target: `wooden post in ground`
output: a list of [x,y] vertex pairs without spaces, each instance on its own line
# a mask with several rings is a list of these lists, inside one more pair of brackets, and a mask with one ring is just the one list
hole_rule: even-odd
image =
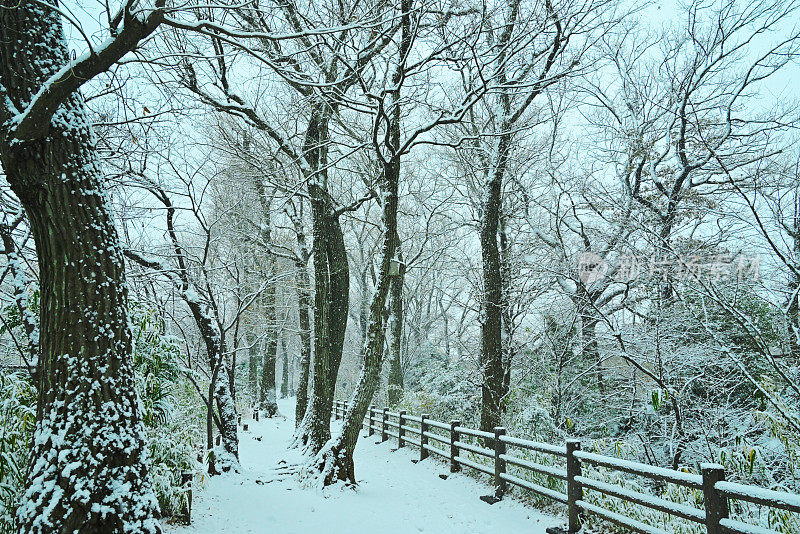
[[381,442],[385,442],[388,438],[386,431],[387,429],[387,424],[388,416],[387,414],[388,408],[385,407],[382,412],[381,431]]
[[721,534],[723,530],[720,524],[721,520],[727,518],[729,514],[728,500],[725,496],[715,488],[715,484],[725,480],[724,466],[717,464],[704,463],[700,465],[703,481],[703,490],[706,515],[706,526],[708,534]]
[[500,438],[506,434],[506,429],[503,427],[494,427],[494,473],[495,497],[500,500],[506,492],[506,482],[502,477],[506,472],[506,460],[502,456],[506,454],[506,445]]
[[181,477],[181,487],[185,489],[184,499],[179,514],[179,521],[185,525],[190,525],[191,521],[192,497],[192,487],[193,473],[189,472],[182,472]]
[[575,534],[579,532],[581,528],[581,518],[580,509],[577,502],[583,499],[583,492],[582,487],[575,477],[581,476],[581,467],[580,460],[574,456],[574,452],[580,450],[581,445],[579,440],[570,439],[566,441],[567,490],[568,504],[568,533]]
[[455,420],[450,420],[450,472],[454,473],[460,471],[461,467],[456,458],[459,451],[456,443],[459,439],[460,435],[456,428],[461,425],[461,421]]
[[419,460],[421,461],[427,458],[430,452],[425,448],[428,444],[428,437],[425,435],[428,431],[428,425],[426,420],[430,418],[429,414],[422,414],[420,424],[420,455]]
[[404,445],[404,437],[405,431],[403,427],[405,416],[407,412],[404,410],[400,410],[398,418],[398,448],[402,448]]
[[373,415],[375,407],[376,406],[372,405],[369,407],[368,424],[368,436],[372,436],[374,432],[373,425]]

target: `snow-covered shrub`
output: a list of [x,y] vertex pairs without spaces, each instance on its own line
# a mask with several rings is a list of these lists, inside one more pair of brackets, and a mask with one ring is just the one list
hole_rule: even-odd
[[146,441],[151,464],[150,474],[163,516],[167,518],[179,513],[187,498],[188,488],[181,486],[181,474],[186,471],[197,472],[194,456],[194,445],[197,441],[199,432],[196,407],[200,400],[183,378],[183,370],[179,363],[179,349],[176,341],[164,333],[163,323],[156,313],[140,305],[134,305],[131,309],[131,320],[134,343],[134,368],[137,392],[145,425]]
[[[155,312],[137,304],[132,304],[130,314],[134,346],[133,355],[136,388],[145,429],[148,453],[151,463],[150,475],[165,519],[179,512],[187,496],[187,488],[181,487],[181,473],[187,471],[197,472],[194,456],[194,443],[198,442],[199,430],[198,406],[201,401],[184,379],[184,371],[179,364],[178,346],[174,339],[164,333],[164,325]],[[0,534],[12,531],[14,515],[23,486],[36,412],[36,390],[28,378],[17,374],[0,374]]]
[[35,388],[28,378],[18,374],[0,374],[0,533],[5,534],[13,531],[13,519],[24,480],[28,459],[28,451],[35,424],[36,402]]
[[[780,483],[775,480],[775,467],[766,462],[762,449],[742,443],[739,447],[718,449],[712,460],[724,466],[727,480],[756,485],[779,491],[798,492],[796,478],[794,485],[787,484],[784,477]],[[600,467],[583,464],[583,476],[627,489],[653,495],[675,503],[691,506],[700,510],[704,510],[704,499],[702,491],[668,483],[663,483]],[[588,502],[635,520],[677,534],[702,534],[707,527],[591,490],[584,490],[584,499]],[[730,517],[758,527],[767,528],[780,533],[789,534],[800,531],[800,515],[735,500],[729,500]],[[624,459],[636,460],[636,448],[620,441],[611,443],[599,439],[591,447],[594,452]],[[614,532],[625,533],[629,530],[603,522],[590,515],[587,520],[589,526],[600,532]],[[792,472],[796,472],[798,452],[794,452],[793,457],[784,467]],[[681,467],[681,471],[689,473],[699,473],[699,465]],[[781,436],[781,440],[788,436]]]
[[181,486],[181,474],[188,471],[194,473],[196,477],[200,472],[197,468],[193,457],[196,438],[196,427],[186,424],[186,420],[180,417],[173,417],[168,421],[158,426],[146,428],[147,447],[151,462],[150,475],[161,510],[163,516],[167,518],[174,516],[180,512],[188,496],[189,488]]
[[398,405],[398,409],[406,409],[410,414],[417,415],[427,413],[434,419],[441,421],[447,421],[459,418],[465,426],[476,426],[479,412],[480,400],[479,392],[471,381],[465,378],[468,374],[466,367],[463,363],[448,364],[438,360],[433,362],[420,373],[419,384],[414,387],[407,387],[403,392],[403,396]]

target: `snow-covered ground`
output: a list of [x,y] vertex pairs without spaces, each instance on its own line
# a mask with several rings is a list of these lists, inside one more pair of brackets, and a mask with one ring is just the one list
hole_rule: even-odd
[[[242,473],[208,478],[204,489],[195,495],[192,527],[166,527],[170,534],[258,533],[302,534],[313,533],[338,534],[431,532],[472,534],[501,532],[506,533],[544,534],[545,528],[562,522],[511,500],[489,505],[479,500],[479,496],[491,493],[488,487],[466,476],[456,474],[443,481],[438,475],[447,472],[447,466],[430,458],[416,465],[410,461],[418,457],[418,452],[411,449],[391,451],[396,445],[390,441],[377,445],[375,436],[360,439],[355,456],[358,487],[355,491],[340,487],[324,490],[301,487],[295,475],[281,475],[282,461],[290,465],[301,461],[297,452],[286,448],[294,427],[292,418],[248,421],[250,430],[241,434],[240,450]],[[293,399],[279,402],[281,414],[294,414]]]

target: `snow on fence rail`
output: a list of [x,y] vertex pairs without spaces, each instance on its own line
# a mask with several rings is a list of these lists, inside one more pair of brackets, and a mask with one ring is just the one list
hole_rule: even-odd
[[[411,444],[420,450],[419,462],[433,454],[448,462],[452,473],[467,467],[494,477],[494,495],[480,497],[491,504],[502,498],[509,483],[568,506],[568,523],[564,529],[551,529],[547,532],[576,533],[580,531],[583,515],[590,514],[635,532],[646,534],[669,534],[666,530],[644,523],[585,500],[584,491],[589,490],[704,526],[709,534],[779,534],[772,530],[730,518],[729,500],[736,500],[800,514],[800,495],[725,481],[724,467],[717,464],[701,464],[701,474],[692,474],[583,451],[579,440],[567,440],[564,447],[507,436],[503,427],[496,427],[493,433],[463,427],[457,419],[446,423],[433,420],[428,415],[414,416],[403,410],[396,412],[371,406],[362,425],[370,436],[378,432],[381,443],[392,437],[397,439],[398,449]],[[703,496],[703,509],[698,508],[592,478],[582,468],[588,465],[599,467],[700,491]],[[509,472],[509,465],[520,472],[530,472],[566,483],[566,493],[519,477]],[[562,462],[561,466],[545,465],[520,457],[525,451],[532,451]],[[334,405],[334,419],[344,418],[349,403],[337,400]],[[509,446],[520,452],[509,454]]]

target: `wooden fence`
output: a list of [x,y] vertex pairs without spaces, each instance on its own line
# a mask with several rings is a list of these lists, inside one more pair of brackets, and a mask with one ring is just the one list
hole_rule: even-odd
[[[369,435],[378,434],[381,442],[396,438],[398,449],[410,445],[419,449],[419,462],[433,454],[448,462],[452,473],[467,467],[493,477],[494,495],[480,498],[491,503],[503,498],[509,483],[568,506],[568,523],[565,532],[576,533],[580,531],[583,514],[591,514],[635,532],[646,534],[669,534],[669,532],[591,503],[584,499],[584,490],[590,490],[700,525],[705,525],[708,534],[778,534],[776,531],[753,525],[729,517],[729,500],[735,500],[800,514],[800,495],[725,481],[724,467],[717,464],[701,464],[701,475],[682,472],[583,451],[579,440],[567,440],[563,446],[537,442],[508,436],[504,428],[498,427],[489,432],[464,427],[456,420],[445,423],[431,419],[428,415],[412,416],[405,411],[393,412],[371,406],[363,424]],[[645,478],[661,484],[668,483],[702,492],[703,508],[691,506],[592,478],[582,468],[589,465]],[[563,481],[566,489],[565,493],[518,477],[508,472],[508,466]],[[523,450],[553,457],[561,466],[545,465],[519,457]],[[344,418],[347,411],[347,402],[335,401],[334,419]],[[467,452],[487,459],[488,463],[480,463],[465,456]]]

